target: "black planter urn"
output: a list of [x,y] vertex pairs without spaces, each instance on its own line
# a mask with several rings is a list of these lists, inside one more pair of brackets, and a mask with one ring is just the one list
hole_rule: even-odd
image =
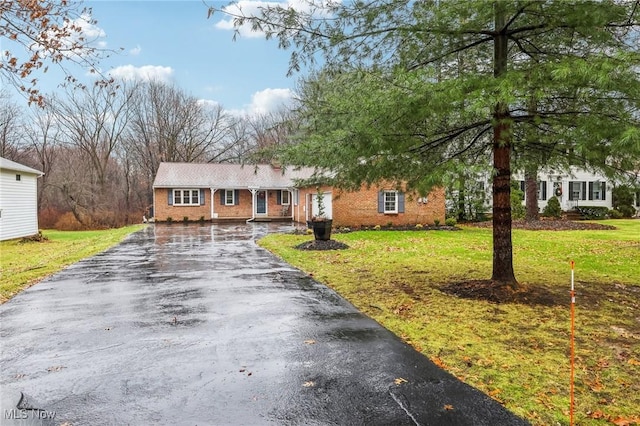
[[320,221],[312,221],[312,226],[315,240],[327,241],[330,240],[332,227],[332,220],[324,220]]

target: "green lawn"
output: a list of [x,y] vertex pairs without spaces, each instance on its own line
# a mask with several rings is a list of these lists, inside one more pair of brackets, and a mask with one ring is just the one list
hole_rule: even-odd
[[42,242],[14,240],[0,242],[0,303],[3,303],[23,289],[77,261],[101,252],[123,240],[126,236],[135,231],[142,229],[143,225],[134,225],[117,229],[94,231],[63,231],[47,230],[42,233],[48,240]]
[[576,308],[576,424],[587,425],[612,424],[640,424],[640,249],[640,220],[598,221],[615,226],[617,230],[597,231],[513,231],[515,275],[527,288],[550,295],[547,304],[500,304],[459,298],[440,291],[441,285],[473,279],[488,279],[491,274],[491,230],[464,226],[461,231],[366,231],[334,235],[333,238],[351,246],[349,250],[324,252],[298,251],[294,246],[313,237],[290,235],[270,235],[261,240],[260,244],[336,290],[362,311],[401,337],[427,356],[466,382],[480,389],[536,425],[569,424],[570,261],[575,259]]

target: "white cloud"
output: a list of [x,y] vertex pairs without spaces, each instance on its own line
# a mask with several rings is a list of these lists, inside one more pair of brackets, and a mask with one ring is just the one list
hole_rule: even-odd
[[219,102],[213,100],[205,99],[198,99],[197,102],[200,105],[206,108],[216,109],[220,106]]
[[[281,6],[286,9],[290,8],[300,12],[305,12],[309,13],[313,11],[313,15],[316,17],[328,16],[327,10],[323,8],[340,4],[342,0],[324,0],[318,3],[319,5],[313,6],[306,0],[269,1],[257,0],[240,0],[222,8],[222,15],[227,14],[225,18],[220,20],[215,24],[215,28],[223,30],[235,30],[232,15],[255,16],[261,15],[261,8]],[[260,38],[265,36],[264,32],[252,30],[251,24],[245,24],[237,29],[241,37],[250,38]]]
[[141,53],[142,49],[140,45],[138,44],[137,46],[129,50],[129,54],[133,56],[137,56]]
[[137,67],[131,65],[124,65],[113,69],[108,72],[109,75],[117,79],[128,80],[133,80],[171,82],[174,71],[171,67],[148,65]]
[[290,89],[273,89],[269,88],[253,94],[251,103],[246,110],[250,114],[263,114],[276,111],[282,107],[290,104],[295,93]]

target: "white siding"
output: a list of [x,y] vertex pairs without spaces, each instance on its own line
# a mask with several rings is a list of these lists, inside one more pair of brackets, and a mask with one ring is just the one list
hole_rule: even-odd
[[[571,210],[579,206],[599,206],[612,208],[612,190],[614,185],[603,176],[573,168],[568,172],[555,172],[541,171],[538,175],[538,180],[547,182],[547,199],[537,201],[541,212],[547,204],[548,199],[555,195],[554,183],[562,188],[561,195],[557,197],[560,202],[562,210],[567,211]],[[589,182],[605,182],[605,200],[589,199]],[[569,182],[584,182],[586,191],[585,199],[582,198],[570,200],[569,191]],[[515,180],[524,180],[523,173],[517,173],[513,176]]]
[[[22,171],[17,171],[2,169],[0,172],[0,241],[27,236],[33,235],[38,232],[37,206],[37,176],[33,174]],[[16,181],[16,175],[20,175],[20,181]]]

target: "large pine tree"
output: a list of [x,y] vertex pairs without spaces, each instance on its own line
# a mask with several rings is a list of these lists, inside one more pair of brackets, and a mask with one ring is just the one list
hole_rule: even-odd
[[515,156],[535,165],[577,166],[609,170],[637,170],[640,156],[640,7],[637,2],[606,1],[402,1],[398,0],[339,2],[320,0],[295,10],[282,6],[265,6],[258,15],[244,15],[241,9],[232,6],[222,9],[238,28],[247,25],[278,41],[282,48],[292,49],[291,70],[321,58],[322,70],[308,77],[301,89],[303,121],[307,130],[296,144],[286,151],[285,160],[291,164],[314,166],[320,171],[331,170],[339,184],[353,187],[382,180],[402,182],[423,191],[440,182],[457,158],[472,158],[493,164],[493,269],[490,284],[517,288],[512,259],[510,192],[511,167]]

